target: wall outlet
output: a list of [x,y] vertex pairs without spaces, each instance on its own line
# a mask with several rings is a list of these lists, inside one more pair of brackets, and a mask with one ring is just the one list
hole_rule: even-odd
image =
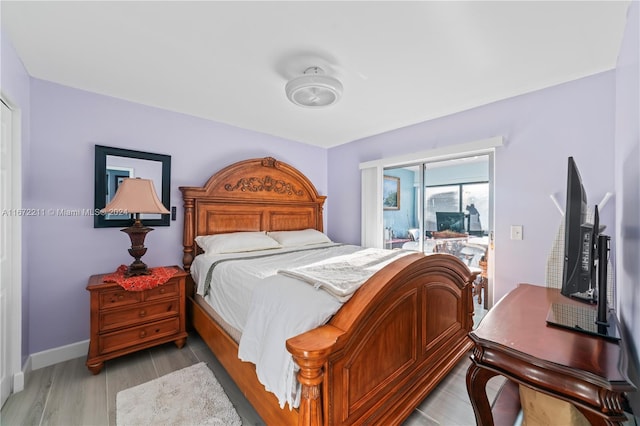
[[523,226],[521,225],[512,225],[511,228],[511,240],[523,240]]

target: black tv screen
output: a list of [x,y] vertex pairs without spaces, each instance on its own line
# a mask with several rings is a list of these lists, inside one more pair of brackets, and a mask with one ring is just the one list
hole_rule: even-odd
[[436,212],[437,231],[451,230],[452,231],[462,233],[466,232],[465,227],[465,216],[463,212]]
[[563,279],[561,293],[566,296],[575,297],[583,299],[591,299],[593,263],[594,233],[593,225],[586,222],[587,216],[587,198],[579,171],[572,156],[568,158],[567,187],[567,196],[565,218],[565,237]]

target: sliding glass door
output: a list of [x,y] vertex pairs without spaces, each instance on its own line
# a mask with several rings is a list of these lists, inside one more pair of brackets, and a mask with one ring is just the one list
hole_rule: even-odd
[[[470,156],[383,168],[383,231],[385,248],[401,248],[429,252],[439,249],[437,237],[463,238],[480,246],[487,245],[492,221],[492,211],[491,206],[492,192],[490,174],[492,154]],[[469,255],[462,255],[465,259],[469,262]]]
[[[400,248],[428,253],[444,250],[458,250],[457,254],[469,267],[481,266],[487,288],[482,300],[492,305],[493,267],[496,261],[493,242],[494,210],[494,167],[495,149],[504,143],[501,136],[460,145],[437,148],[427,151],[370,161],[361,163],[361,245],[367,247]],[[483,254],[486,260],[479,263]],[[438,231],[438,223],[443,231]]]

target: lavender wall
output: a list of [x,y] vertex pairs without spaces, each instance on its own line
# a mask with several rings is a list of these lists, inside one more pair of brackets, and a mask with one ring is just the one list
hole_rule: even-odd
[[[614,113],[615,109],[615,71],[610,71],[546,89],[361,140],[330,149],[328,158],[331,210],[328,219],[329,234],[333,239],[356,243],[360,242],[360,162],[417,152],[439,147],[475,141],[495,136],[504,136],[506,146],[496,149],[495,162],[496,177],[495,182],[495,301],[519,284],[525,282],[544,285],[546,260],[562,217],[550,199],[550,194],[555,194],[562,204],[565,196],[567,157],[573,155],[576,159],[591,204],[599,202],[607,191],[614,192],[613,162]],[[601,214],[601,222],[613,229],[614,203],[609,203]],[[510,241],[510,225],[524,225],[523,241]]]
[[[3,98],[9,102],[11,106],[18,109],[21,117],[21,138],[22,154],[21,163],[23,180],[26,181],[29,171],[30,122],[30,78],[8,37],[0,29],[0,49],[2,57],[0,64],[0,87]],[[23,264],[22,271],[22,302],[22,361],[24,362],[29,354],[28,347],[29,330],[28,326],[29,306],[27,302],[29,291],[28,281],[29,273],[26,260],[28,256],[26,241],[29,229],[22,225],[22,260]]]
[[[640,305],[640,218],[640,71],[639,67],[640,37],[640,2],[634,1],[629,9],[628,20],[616,68],[616,102],[615,155],[614,159],[616,202],[616,230],[614,241],[619,254],[616,271],[619,292],[618,305],[618,313],[631,354],[630,375],[636,386],[640,385]],[[640,393],[629,394],[633,409],[636,414],[640,413]]]
[[[94,144],[172,155],[171,204],[178,207],[178,219],[168,227],[158,227],[146,237],[148,251],[143,260],[150,266],[180,264],[182,256],[182,202],[178,186],[203,185],[212,173],[233,162],[255,157],[271,156],[297,167],[312,180],[321,194],[327,194],[326,150],[226,125],[69,88],[34,78],[31,82],[31,145],[29,149],[30,168],[23,206],[48,210],[93,208],[94,190]],[[87,339],[89,335],[89,296],[85,288],[89,275],[113,271],[121,264],[129,264],[133,260],[126,251],[130,243],[125,235],[114,228],[93,229],[93,217],[48,215],[25,219],[24,226],[30,230],[26,240],[27,250],[29,297],[29,354]]]

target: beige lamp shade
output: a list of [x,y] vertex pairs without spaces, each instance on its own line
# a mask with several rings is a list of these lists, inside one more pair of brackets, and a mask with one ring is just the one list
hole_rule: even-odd
[[114,198],[100,212],[107,213],[110,211],[125,211],[129,214],[142,213],[152,213],[169,214],[169,212],[158,198],[154,186],[153,181],[149,179],[133,178],[125,178],[119,186]]

